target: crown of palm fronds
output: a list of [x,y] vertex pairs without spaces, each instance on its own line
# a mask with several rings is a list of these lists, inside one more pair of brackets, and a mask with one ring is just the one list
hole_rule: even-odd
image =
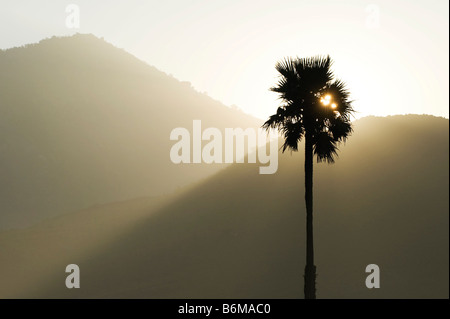
[[352,130],[350,118],[353,111],[349,97],[349,92],[341,80],[335,80],[331,69],[332,61],[329,56],[325,57],[318,56],[309,58],[286,58],[276,64],[276,68],[280,75],[277,85],[270,90],[278,93],[282,103],[275,114],[271,116],[263,125],[264,129],[276,128],[283,134],[285,141],[282,147],[283,153],[287,148],[297,152],[299,143],[307,131],[312,138],[313,148],[318,162],[325,161],[333,163],[338,149],[337,145],[351,134]]

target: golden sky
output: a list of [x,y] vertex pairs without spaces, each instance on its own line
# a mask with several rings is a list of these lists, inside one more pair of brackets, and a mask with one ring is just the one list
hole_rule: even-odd
[[[386,115],[412,113],[449,117],[449,61],[449,3],[445,0],[404,1],[324,0],[319,1],[255,0],[192,0],[164,1],[132,0],[62,1],[2,0],[0,15],[0,49],[36,42],[52,35],[70,35],[76,33],[92,33],[121,48],[178,79],[191,82],[195,88],[228,105],[235,105],[246,112],[263,119],[274,112],[278,104],[276,95],[268,90],[276,81],[275,61],[287,56],[306,56],[329,53],[335,61],[334,69],[337,76],[347,82],[352,94],[359,117],[370,115]],[[80,10],[80,28],[68,29],[65,22],[68,14],[65,10],[68,4],[77,4]]]

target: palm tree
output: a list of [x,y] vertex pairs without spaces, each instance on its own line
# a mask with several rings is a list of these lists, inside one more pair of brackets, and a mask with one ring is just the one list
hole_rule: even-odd
[[331,69],[332,61],[329,56],[325,57],[318,56],[309,58],[286,58],[276,64],[276,68],[280,75],[278,83],[270,90],[279,94],[282,104],[278,108],[276,113],[270,117],[262,126],[267,130],[276,129],[284,136],[283,152],[287,149],[298,152],[298,144],[304,137],[305,141],[305,191],[306,213],[306,263],[304,279],[304,289],[305,299],[316,299],[315,283],[316,277],[316,267],[314,263],[313,232],[313,156],[317,156],[317,162],[325,161],[332,164],[337,156],[338,145],[341,141],[345,141],[352,131],[350,117],[353,111],[349,97],[349,92],[342,81],[335,80]]

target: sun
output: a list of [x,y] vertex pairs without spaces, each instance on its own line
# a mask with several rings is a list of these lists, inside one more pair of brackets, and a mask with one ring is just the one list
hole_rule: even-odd
[[320,99],[320,102],[324,105],[326,106],[330,104],[331,100],[331,95],[328,94],[326,95]]
[[331,108],[335,109],[337,106],[337,104],[333,102],[332,104],[332,98],[330,94],[328,94],[326,95],[320,99],[320,102],[325,106],[326,106],[330,105],[331,107]]

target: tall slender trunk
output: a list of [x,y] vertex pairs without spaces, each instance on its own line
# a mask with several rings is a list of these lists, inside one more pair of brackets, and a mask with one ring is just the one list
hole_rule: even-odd
[[311,134],[307,130],[305,138],[305,191],[306,213],[306,263],[304,279],[304,291],[305,299],[316,299],[316,294],[315,282],[316,280],[316,268],[314,264],[313,232],[313,147]]

